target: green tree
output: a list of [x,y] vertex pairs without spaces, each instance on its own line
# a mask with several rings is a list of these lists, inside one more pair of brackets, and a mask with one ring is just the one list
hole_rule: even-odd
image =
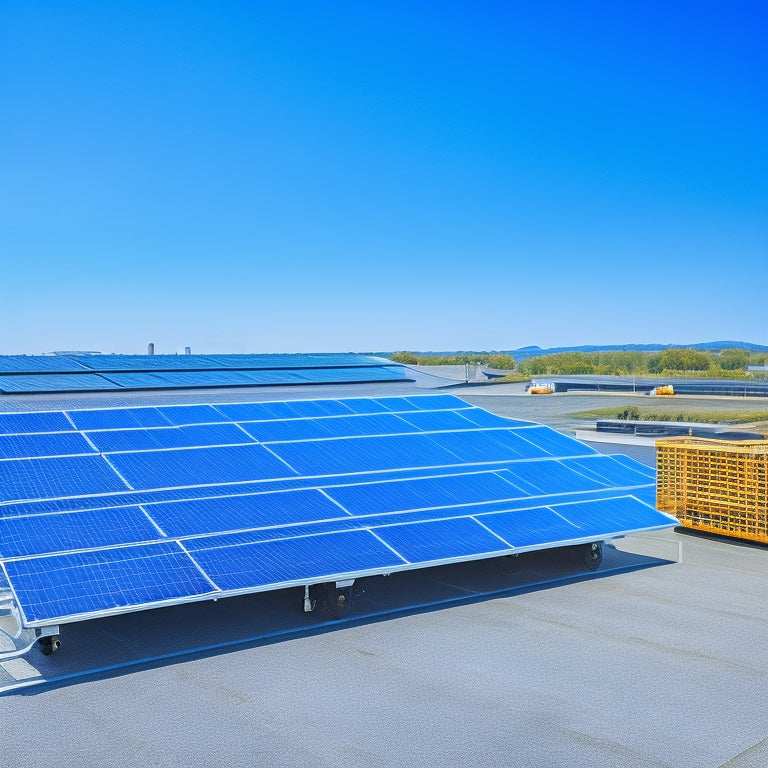
[[671,348],[652,355],[648,361],[648,370],[652,373],[661,373],[665,371],[678,372],[706,370],[712,367],[712,357],[707,353],[692,349],[678,348]]
[[496,353],[494,354],[489,354],[483,362],[488,366],[495,369],[504,370],[512,370],[515,366],[515,361],[513,357],[507,354]]
[[738,348],[722,350],[718,356],[718,363],[720,367],[726,370],[746,370],[749,360],[749,354],[747,350]]
[[418,364],[418,359],[416,355],[412,353],[403,351],[404,352],[397,352],[391,355],[390,358],[392,361],[408,365],[413,365]]

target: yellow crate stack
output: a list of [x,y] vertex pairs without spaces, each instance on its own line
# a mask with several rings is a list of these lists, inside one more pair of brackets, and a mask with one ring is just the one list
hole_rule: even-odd
[[768,441],[733,441],[688,437],[660,439],[656,443],[657,487],[657,508],[676,516],[684,527],[760,542],[768,543]]

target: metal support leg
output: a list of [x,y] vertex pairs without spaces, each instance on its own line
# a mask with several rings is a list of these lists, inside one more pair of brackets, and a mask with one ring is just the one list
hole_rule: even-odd
[[311,599],[310,594],[310,589],[309,585],[305,585],[304,590],[304,612],[307,613],[313,612],[316,606],[317,601],[315,599]]

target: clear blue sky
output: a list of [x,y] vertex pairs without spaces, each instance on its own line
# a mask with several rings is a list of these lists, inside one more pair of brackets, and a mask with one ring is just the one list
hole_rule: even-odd
[[467,2],[76,2],[7,2],[0,10],[0,353],[36,353],[64,348],[141,353],[154,340],[157,352],[253,352],[513,349],[520,346],[742,340],[768,344],[768,9],[766,0]]

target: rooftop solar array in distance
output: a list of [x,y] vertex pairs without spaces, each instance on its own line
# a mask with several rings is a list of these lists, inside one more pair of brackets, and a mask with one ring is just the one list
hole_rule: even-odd
[[672,527],[677,521],[639,500],[654,484],[646,469],[626,457],[603,456],[581,443],[540,425],[496,417],[451,395],[414,396],[121,408],[26,414],[0,414],[0,559],[26,626],[43,626],[167,604],[367,575],[614,537],[636,531]]
[[30,356],[0,356],[0,392],[8,393],[61,392],[263,386],[275,385],[401,381],[408,380],[403,366],[378,357],[347,353],[343,354],[263,355],[144,355]]
[[0,356],[0,374],[28,373],[37,374],[57,372],[62,373],[97,372],[198,371],[231,369],[258,370],[294,368],[299,369],[351,367],[373,367],[391,363],[383,358],[353,353],[319,353],[315,354],[252,354],[230,355],[98,355]]
[[29,356],[25,355],[13,356],[0,356],[0,374],[47,373],[74,373],[93,370],[83,365],[74,358],[67,356]]
[[0,391],[8,394],[17,393],[72,392],[87,391],[100,391],[119,390],[120,386],[101,375],[85,373],[83,374],[52,373],[46,374],[0,375]]

